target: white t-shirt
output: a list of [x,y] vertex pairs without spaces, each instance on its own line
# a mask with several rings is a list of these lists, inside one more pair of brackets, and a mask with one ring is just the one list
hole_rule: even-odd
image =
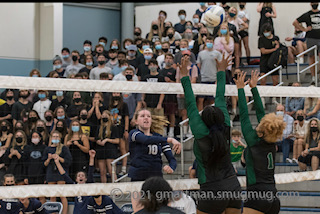
[[[122,74],[122,72],[114,76],[115,77],[111,80],[114,81],[127,81],[126,76]],[[132,79],[134,81],[139,81],[137,76],[135,74]]]
[[179,200],[170,202],[169,205],[170,207],[175,208],[187,214],[196,214],[196,206],[194,200],[189,196],[184,193],[181,194],[183,194],[181,198]]
[[52,102],[52,101],[48,99],[44,101],[42,101],[40,100],[35,103],[34,103],[33,107],[33,111],[34,109],[38,114],[41,120],[45,120],[45,119],[44,115],[45,111],[49,110],[50,106]]

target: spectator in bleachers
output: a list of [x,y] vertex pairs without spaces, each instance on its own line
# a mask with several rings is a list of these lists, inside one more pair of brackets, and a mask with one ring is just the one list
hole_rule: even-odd
[[[242,56],[241,52],[242,50],[241,46],[241,42],[243,43],[246,54],[247,60],[247,64],[251,63],[250,62],[250,57],[251,55],[249,45],[249,40],[248,33],[249,29],[247,28],[239,31],[238,33],[241,38],[240,41],[240,56]],[[246,6],[246,2],[238,2],[239,6],[238,17],[245,23],[249,26],[250,17],[248,12],[245,7]]]
[[93,67],[96,67],[98,65],[97,60],[98,56],[101,54],[102,54],[107,58],[105,59],[109,60],[109,56],[107,51],[105,51],[104,46],[102,44],[98,44],[97,46],[96,44],[95,50],[94,50],[92,55],[93,57],[92,61],[93,59]]
[[126,57],[127,55],[125,51],[120,51],[122,50],[118,51],[118,53],[117,57],[118,61],[122,60],[126,60]]
[[153,55],[153,51],[149,48],[148,48],[146,49],[145,49],[143,54],[144,58],[144,63],[139,64],[138,68],[137,69],[137,74],[139,81],[143,80],[144,79],[146,78],[144,77],[150,73],[150,72],[149,68],[148,68],[150,60],[152,60]]
[[69,170],[69,174],[71,177],[75,177],[76,173],[79,171],[87,171],[88,167],[88,154],[90,147],[88,136],[83,133],[81,127],[80,129],[81,124],[80,124],[79,120],[75,119],[70,124],[69,131],[64,140],[64,145],[68,147],[70,151],[72,157],[72,161]]
[[[231,7],[229,10],[227,21],[232,24],[235,25],[237,33],[238,33],[238,38],[239,42],[235,42],[234,45],[235,66],[235,68],[238,68],[240,64],[240,59],[241,49],[240,51],[241,43],[240,39],[239,32],[241,31],[245,31],[243,30],[248,29],[248,24],[242,20],[242,19],[237,16],[238,12],[236,8],[235,7]],[[220,28],[221,30],[221,25]]]
[[221,2],[220,5],[227,13],[229,11],[230,7],[227,2]]
[[[297,111],[300,110],[304,109],[305,98],[303,97],[288,97],[287,96],[285,105],[286,107],[286,113],[294,118]],[[299,87],[302,85],[298,82],[295,82],[291,85],[294,87]]]
[[[306,38],[306,32],[300,30],[295,27],[295,29],[293,37],[286,37],[285,40],[289,42],[292,41],[291,46],[288,46],[288,63],[295,63],[295,56],[301,53],[306,50],[307,50]],[[297,63],[304,63],[304,55],[303,55],[298,59]],[[298,24],[301,25],[301,23]]]
[[[53,59],[53,71],[56,71],[58,73],[59,77],[63,77],[65,72],[65,69],[62,65],[62,60],[60,56],[58,55],[56,55]],[[50,73],[51,72],[49,72],[46,77],[49,77]]]
[[206,27],[201,27],[199,30],[199,32],[197,36],[197,39],[195,39],[194,47],[193,47],[192,51],[196,56],[197,57],[199,52],[203,50],[205,45],[206,39],[209,35],[208,31]]
[[199,8],[195,11],[195,15],[196,13],[201,21],[201,18],[203,14],[207,8],[206,4],[207,3],[203,2],[198,3],[200,4],[200,8]]
[[[69,127],[68,129],[67,123],[65,119],[60,119],[62,120],[58,120],[56,124],[56,129],[60,134],[61,132],[61,141],[64,142],[65,137],[68,133],[69,131]],[[54,131],[53,129],[52,134]],[[50,144],[50,141],[49,142]]]
[[12,125],[13,120],[12,119],[12,112],[13,104],[15,103],[14,94],[13,90],[9,89],[7,89],[6,88],[5,93],[6,98],[5,99],[6,101],[7,102],[0,106],[0,121],[3,120],[8,120]]
[[185,18],[186,20],[186,11],[182,9],[178,11],[178,15],[180,20],[180,22],[175,24],[174,27],[177,32],[181,34],[185,31],[185,27],[186,23]]
[[135,42],[131,39],[129,38],[125,38],[127,39],[124,39],[122,47],[122,50],[126,52],[129,46],[133,44]]
[[[177,99],[179,115],[181,116],[182,120],[183,121],[187,119],[188,118],[187,113],[184,94],[177,94]],[[189,73],[188,73],[191,83],[195,83],[197,82],[198,74],[198,70],[197,66],[189,61],[190,62],[187,68],[189,71]],[[186,122],[183,126],[183,130],[184,134],[188,137],[192,136],[191,130],[190,130],[188,126],[188,122]],[[181,76],[180,73],[180,69],[181,68],[177,67],[176,72],[176,82],[179,83],[180,83]],[[186,51],[182,51],[182,57],[186,56],[187,54],[190,58],[191,55],[191,52],[188,50],[184,50]]]
[[110,111],[106,110],[102,112],[100,124],[102,124],[97,128],[96,137],[95,135],[96,142],[96,146],[97,156],[96,154],[99,170],[100,168],[100,175],[101,183],[107,183],[107,171],[112,176],[111,163],[114,159],[118,158],[118,145],[120,144],[119,127],[113,124],[113,120]]
[[72,60],[73,61],[70,65],[69,64],[66,68],[64,75],[64,77],[70,78],[70,77],[73,73],[74,75],[78,73],[81,68],[85,67],[85,65],[84,65],[80,63],[79,64],[80,55],[78,51],[77,50],[73,50],[71,54]]
[[[85,73],[87,73],[89,75],[91,70],[94,68],[94,57],[90,54],[86,55],[85,54],[84,61],[85,67],[84,67],[80,69],[78,74]],[[99,46],[102,47],[102,45]]]
[[[173,28],[173,33],[172,33],[174,38],[176,39],[174,40],[178,40],[182,39],[182,37],[179,32],[177,32],[173,26],[172,22],[168,21],[165,24],[165,30],[163,38],[164,41],[169,39],[173,39],[171,38],[170,38],[168,30],[169,28]],[[164,37],[167,36],[167,38]]]
[[[170,47],[170,52],[173,54],[175,54],[176,50],[176,46],[175,44],[176,38],[174,36],[176,31],[175,30],[173,27],[169,27],[167,31],[166,37],[163,37],[162,40],[164,42],[168,42]],[[179,32],[178,34],[180,35]]]
[[[211,37],[207,37],[206,42],[206,49],[200,52],[198,56],[197,63],[201,73],[201,83],[204,84],[215,84],[216,80],[217,70],[216,65],[216,61],[213,59],[220,60],[221,60],[222,56],[222,54],[218,51],[214,49],[213,45],[214,41],[213,37],[209,36]],[[212,96],[204,96],[200,95],[199,97],[198,95],[198,110],[201,111],[206,104],[204,103],[206,97],[209,104],[214,104],[214,97]]]
[[19,91],[19,100],[13,104],[12,109],[12,113],[11,113],[13,121],[13,124],[14,126],[17,121],[18,120],[22,120],[22,116],[21,113],[23,110],[28,111],[32,109],[33,103],[29,101],[28,100],[27,98],[29,97],[30,93],[28,90],[23,90],[23,89]]
[[[35,129],[34,128],[33,132],[35,131],[40,133],[42,137],[42,140],[45,145],[48,145],[49,141],[49,132],[47,131],[45,121],[39,119],[36,124]],[[30,134],[29,139],[31,139],[31,135]]]
[[64,47],[61,51],[62,61],[62,68],[66,69],[67,66],[72,64],[72,58],[70,54],[70,50],[69,49],[65,47],[65,49]]
[[97,126],[101,124],[99,124],[101,117],[101,115],[103,111],[108,109],[108,106],[104,105],[103,101],[103,94],[100,92],[96,92],[93,97],[91,106],[89,108],[88,112],[87,117],[89,121]]
[[67,112],[67,114],[70,119],[71,120],[78,119],[78,116],[81,109],[86,108],[87,110],[87,104],[82,101],[82,96],[80,92],[78,91],[74,91],[76,92],[73,92],[72,100],[73,100],[72,104],[68,107]]
[[[120,61],[121,67],[121,72],[114,76],[113,81],[125,81],[127,80],[126,75],[126,70],[129,68],[134,71],[135,71],[134,67],[130,66],[129,65],[127,61],[128,60],[122,60]],[[139,81],[138,77],[134,74],[132,77],[133,80],[135,81]]]
[[19,119],[13,127],[13,132],[11,133],[14,133],[19,130],[21,130],[25,132],[26,128],[26,124],[24,123],[22,123],[24,122],[20,120]]
[[238,170],[243,170],[244,168],[241,164],[241,157],[245,148],[248,146],[241,141],[241,137],[242,135],[240,131],[236,129],[233,129],[231,133],[231,141],[230,146],[231,162],[237,174],[238,172]]
[[123,59],[119,60],[119,66],[115,67],[111,72],[114,76],[113,80],[114,78],[118,78],[120,77],[121,79],[121,75],[118,74],[122,74],[123,75],[125,70],[127,67],[131,67],[134,69],[134,67],[130,65],[130,66],[129,65],[129,61],[128,63],[127,59]]
[[110,68],[111,70],[115,67],[119,65],[118,58],[117,60],[118,51],[114,49],[110,49],[108,52],[109,56],[109,59],[105,66]]
[[41,120],[43,120],[45,119],[44,116],[45,111],[49,109],[52,102],[52,101],[48,99],[48,91],[44,90],[38,90],[38,93],[37,93],[40,100],[34,103],[33,106],[33,110],[37,111],[38,114]]
[[[175,94],[166,94],[163,102],[164,110],[165,115],[168,117],[170,123],[169,128],[168,137],[174,137],[175,120],[175,116],[177,109],[177,95]],[[164,77],[165,82],[172,83],[176,83],[176,70],[172,67],[173,63],[173,55],[169,53],[165,54],[165,67],[158,72]]]
[[59,106],[55,109],[54,114],[54,122],[53,127],[51,133],[55,130],[57,126],[57,122],[60,120],[65,120],[68,127],[71,121],[67,115],[66,114],[65,108],[61,106]]
[[[46,179],[45,177],[46,182],[50,185],[55,184],[65,184],[64,178],[60,174],[58,170],[56,170],[56,166],[54,161],[57,157],[61,163],[62,166],[66,172],[69,172],[69,167],[72,161],[72,157],[70,152],[67,146],[64,145],[62,141],[62,137],[61,133],[57,131],[53,131],[52,135],[51,133],[50,139],[49,146],[45,148],[44,153],[43,151],[42,161],[44,161],[44,163],[46,174]],[[67,214],[68,206],[68,202],[66,197],[60,197],[61,201],[63,205],[63,214]],[[56,197],[50,197],[50,201],[56,201]]]
[[[311,10],[303,14],[294,21],[293,24],[295,28],[301,31],[306,32],[306,37],[307,49],[311,48],[312,46],[317,45],[318,50],[319,50],[320,33],[320,29],[318,27],[320,23],[320,19],[316,19],[313,17],[318,17],[320,13],[320,11],[318,8],[319,3],[317,2],[311,2],[310,4],[312,8]],[[314,51],[310,51],[308,54],[309,64],[310,65],[316,62],[315,61]],[[310,70],[311,70],[312,82],[318,81],[319,80],[315,80],[315,67],[311,67]],[[302,22],[306,23],[307,28],[301,27],[303,26],[298,23],[304,23]],[[318,51],[318,56],[319,54],[320,56],[319,51]]]
[[146,35],[146,39],[152,42],[152,45],[156,40],[160,40],[161,42],[162,34],[162,33],[159,27],[158,21],[157,20],[153,20],[151,23],[150,30]]
[[257,7],[257,12],[260,13],[259,27],[258,30],[258,36],[262,36],[262,35],[264,32],[263,25],[267,23],[269,23],[271,26],[271,34],[275,35],[274,30],[273,20],[272,19],[277,17],[276,9],[274,4],[271,2],[260,2]]
[[319,166],[320,150],[320,146],[319,142],[320,138],[320,123],[318,119],[316,118],[312,118],[309,122],[309,123],[306,130],[305,145],[305,149],[301,154],[298,159],[299,163],[299,167],[300,171],[306,171],[308,166],[312,165],[311,166],[311,167],[313,171],[317,170]]
[[127,49],[128,53],[127,51],[127,59],[128,63],[136,69],[138,68],[137,53],[137,46],[133,44],[131,45],[129,45]]
[[25,131],[26,134],[29,139],[31,132],[35,130],[36,124],[37,122],[40,118],[38,112],[34,110],[30,110],[29,112],[25,112],[27,113],[26,116],[27,116],[26,127],[27,129]]
[[178,191],[173,191],[173,194],[171,199],[168,205],[169,206],[176,209],[181,211],[185,213],[190,213],[195,214],[196,212],[196,205],[194,199],[192,198],[181,190],[176,190]]
[[[59,78],[59,76],[58,72],[56,72],[55,70],[50,72],[49,71],[48,76],[50,78]],[[63,78],[63,77],[62,76],[62,78]]]
[[[98,43],[99,45],[100,43],[103,47],[105,49],[107,44],[108,39],[106,37],[102,36],[100,38],[99,36]],[[106,50],[105,51],[104,49],[104,54],[108,54]]]
[[293,124],[294,120],[290,115],[286,114],[285,108],[282,104],[278,104],[276,108],[276,115],[281,116],[283,117],[283,121],[286,123],[286,127],[283,131],[282,139],[278,139],[281,140],[277,142],[277,146],[278,148],[280,147],[282,148],[283,156],[283,163],[285,163],[287,158],[289,158],[289,154],[291,149],[293,146],[293,140],[291,139],[293,136]]
[[11,144],[6,150],[5,154],[3,156],[3,162],[4,162],[7,169],[6,173],[13,174],[15,177],[17,185],[21,185],[25,184],[24,179],[25,172],[24,165],[25,157],[23,156],[25,147],[27,144],[27,137],[24,131],[20,130],[19,130],[14,133],[14,135]]
[[[162,69],[163,69],[163,68],[165,65],[165,56],[168,52],[169,53],[171,54],[169,50],[170,46],[170,44],[167,40],[166,42],[162,42],[161,47],[162,51],[161,55],[160,55],[156,58],[158,62],[159,68]],[[174,55],[173,56],[174,58]]]
[[292,163],[293,161],[298,164],[298,158],[304,149],[305,145],[305,141],[306,131],[308,125],[308,121],[305,120],[305,115],[303,111],[304,110],[298,110],[296,113],[296,120],[294,121],[293,128],[294,143],[293,146],[293,157],[292,159],[288,158],[287,159],[288,162]]
[[155,58],[156,58],[162,54],[163,54],[162,47],[160,40],[156,40],[154,43],[153,48],[154,46],[153,51],[156,56]]
[[191,52],[194,46],[194,42],[196,41],[193,40],[193,36],[192,29],[188,28],[187,27],[183,34],[183,38],[187,40],[188,42],[188,48]]
[[[147,39],[143,39],[141,43],[142,50],[142,54],[137,57],[138,65],[139,66],[141,64],[145,63],[144,51],[149,48],[150,49],[152,50],[153,48],[152,49],[152,45],[151,41],[150,41]],[[155,57],[155,55],[152,51],[153,55],[152,53],[152,57]]]
[[110,73],[111,71],[111,69],[110,68],[106,66],[106,59],[104,55],[102,54],[100,54],[97,59],[98,61],[98,66],[94,68],[90,71],[90,76],[89,74],[90,79],[99,80],[100,78],[100,76],[98,76],[102,73]]
[[203,26],[201,22],[200,24],[200,18],[198,14],[194,14],[193,17],[192,21],[193,23],[192,27],[192,31],[194,35],[199,33],[200,28]]
[[310,97],[305,99],[304,108],[304,112],[306,116],[306,120],[308,120],[312,118],[320,118],[320,98],[312,97]]
[[53,111],[49,109],[50,110],[48,110],[44,113],[45,121],[45,126],[49,134],[51,132],[53,125],[54,121],[52,120],[54,119],[53,115]]
[[120,47],[120,43],[117,39],[113,39],[110,44],[110,49],[108,50],[113,49],[119,51],[121,46]]
[[160,10],[159,13],[157,21],[158,21],[158,24],[160,31],[161,34],[162,36],[165,30],[165,21],[167,17],[167,13],[163,10]]
[[83,54],[80,55],[80,59],[79,62],[84,65],[86,65],[85,62],[85,56],[91,54],[91,55],[93,54],[92,49],[92,42],[88,40],[85,40],[83,44],[83,48],[84,50]]
[[[36,94],[37,96],[37,90],[29,89],[30,94],[27,99],[31,102],[33,102],[33,103],[38,100]],[[29,74],[30,77],[41,77],[41,74],[39,70],[37,69],[32,69],[30,73]]]
[[59,90],[57,91],[56,92],[56,99],[53,99],[49,109],[54,112],[55,110],[58,106],[62,106],[65,109],[67,109],[69,105],[68,101],[67,100],[64,95],[64,92]]
[[[177,69],[177,65],[178,63],[180,64],[181,62],[182,54],[181,52],[185,50],[188,50],[189,44],[188,40],[184,39],[183,38],[180,42],[180,50],[179,52],[175,54],[174,59],[174,63],[173,68]],[[196,62],[196,57],[194,53],[192,52],[191,51],[190,60],[192,63],[196,63],[197,61]]]
[[[4,151],[10,146],[13,135],[12,130],[12,126],[8,120],[1,120],[0,140],[0,148],[1,152],[3,149]],[[1,155],[2,157],[2,154]]]
[[80,127],[84,135],[86,135],[89,141],[90,147],[90,149],[92,149],[95,142],[95,136],[98,125],[99,127],[100,119],[99,119],[97,123],[94,123],[88,120],[88,112],[86,109],[82,109],[79,114],[79,119]]
[[134,30],[134,35],[135,39],[140,38],[141,38],[141,35],[142,31],[140,27],[135,27]]

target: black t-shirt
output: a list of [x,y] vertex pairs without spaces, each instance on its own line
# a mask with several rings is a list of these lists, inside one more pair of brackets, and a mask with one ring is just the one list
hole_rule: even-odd
[[[162,75],[164,77],[168,77],[170,80],[175,82],[176,80],[175,75],[176,77],[176,70],[173,68],[168,69],[164,68],[163,69],[159,71],[160,75]],[[167,102],[172,102],[176,101],[176,94],[168,94],[164,96],[166,97],[165,98],[164,101]],[[170,83],[169,81],[168,83]]]
[[57,98],[55,99],[53,99],[49,109],[53,111],[54,112],[57,107],[61,106],[66,110],[68,107],[69,106],[65,98],[62,99],[60,103]]
[[[10,115],[12,111],[13,103],[12,105],[8,105],[8,103],[4,103],[4,104],[0,106],[0,117],[4,117],[8,115],[9,113]],[[9,122],[12,123],[12,119],[8,119]]]
[[119,109],[117,106],[112,106],[114,107],[109,108],[109,110],[113,118],[113,121],[115,126],[119,126],[121,127],[120,129],[120,133],[122,133],[121,131],[123,131],[125,127],[125,116],[128,116],[129,118],[129,111],[128,106],[124,101]]
[[28,111],[32,110],[33,104],[33,103],[28,101],[28,103],[27,104],[23,104],[19,101],[13,104],[12,111],[12,119],[19,120],[21,120],[22,119],[20,113],[24,110]]
[[67,112],[66,112],[68,117],[71,118],[79,115],[79,114],[82,109],[87,109],[88,111],[87,104],[82,103],[81,105],[77,105],[73,104],[68,107]]
[[[100,124],[100,120],[98,120],[96,115],[96,111],[94,110],[90,118],[88,119],[89,121],[97,126],[101,125]],[[108,110],[108,107],[103,104],[101,105],[103,106],[99,106],[100,113],[102,114],[104,110]],[[89,108],[90,109],[92,108],[92,104]]]
[[[258,42],[258,47],[259,49],[263,48],[267,49],[271,49],[275,48],[276,44],[275,41],[279,41],[279,38],[277,36],[273,36],[273,38],[272,39],[268,39],[264,36],[260,36]],[[261,54],[260,65],[266,65],[268,61],[268,60],[272,53],[268,54]]]
[[[160,96],[160,94],[150,94],[146,93],[144,101],[146,102],[147,107],[152,108],[156,108],[158,104]],[[152,83],[153,82],[165,82],[164,78],[165,77],[160,74],[154,75],[148,74],[142,79],[141,80],[143,81]]]
[[144,64],[140,64],[138,67],[137,76],[140,76],[141,80],[145,79],[146,76],[150,74],[150,70],[149,70],[148,66],[143,63]]
[[307,32],[306,33],[306,38],[309,38],[320,39],[320,11],[316,12],[314,12],[311,10],[302,15],[298,18],[297,19],[298,23],[305,22],[307,26],[312,26],[312,30]]
[[88,74],[89,76],[91,69],[86,68],[88,67],[84,67],[80,69],[78,73],[83,73],[83,72]]
[[137,58],[135,58],[131,60],[127,59],[127,60],[129,64],[130,65],[134,67],[135,69],[138,68],[138,62]]

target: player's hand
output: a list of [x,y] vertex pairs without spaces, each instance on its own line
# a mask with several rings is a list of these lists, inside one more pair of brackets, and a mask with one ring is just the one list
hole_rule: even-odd
[[221,61],[219,61],[216,59],[215,59],[217,67],[217,70],[220,71],[225,71],[227,67],[233,64],[232,62],[233,58],[231,55],[227,55],[229,56],[225,57],[225,52],[224,54],[223,52]]
[[163,171],[168,174],[171,174],[175,171],[168,165],[166,165],[163,167]]
[[237,74],[237,79],[233,78],[233,79],[236,84],[238,89],[244,88],[245,84],[246,86],[250,80],[249,78],[246,82],[245,79],[246,75],[246,71],[245,74],[243,70],[240,74]]
[[189,76],[188,75],[188,71],[187,67],[190,61],[190,60],[189,56],[186,56],[186,55],[182,57],[181,60],[181,64],[177,63],[179,64],[177,64],[180,70],[181,77]]
[[94,158],[96,154],[96,151],[92,149],[90,151],[89,149],[89,154],[90,158]]
[[172,149],[175,153],[176,154],[180,154],[181,150],[181,143],[175,139],[173,138],[168,139],[170,140],[170,141],[173,145]]
[[255,71],[252,71],[251,74],[251,78],[249,84],[250,87],[252,88],[256,87],[258,82],[259,77],[259,73],[256,69]]

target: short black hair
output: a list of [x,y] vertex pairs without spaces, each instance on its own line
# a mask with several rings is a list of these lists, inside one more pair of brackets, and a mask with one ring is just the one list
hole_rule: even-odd
[[99,38],[98,41],[103,40],[105,40],[107,42],[108,41],[106,37],[103,36]]
[[126,52],[122,51],[118,51],[118,55],[121,54],[125,55],[126,57]]
[[186,14],[186,11],[182,9],[180,11],[179,9],[178,15],[183,14],[187,15]]
[[69,48],[65,47],[61,50],[61,52],[66,51],[69,53],[70,53],[70,52]]
[[161,13],[165,13],[164,14],[167,18],[167,13],[165,11],[161,10],[160,9],[159,14]]
[[156,59],[152,58],[151,60],[150,58],[149,65],[152,64],[150,63],[157,65],[158,67],[158,61]]
[[117,53],[118,51],[119,50],[113,49],[109,49],[108,53]]
[[88,40],[85,40],[83,44],[87,44],[92,45],[92,42]]
[[270,23],[266,23],[262,25],[261,30],[263,36],[263,33],[267,31],[271,31],[272,33],[273,29],[273,27]]

